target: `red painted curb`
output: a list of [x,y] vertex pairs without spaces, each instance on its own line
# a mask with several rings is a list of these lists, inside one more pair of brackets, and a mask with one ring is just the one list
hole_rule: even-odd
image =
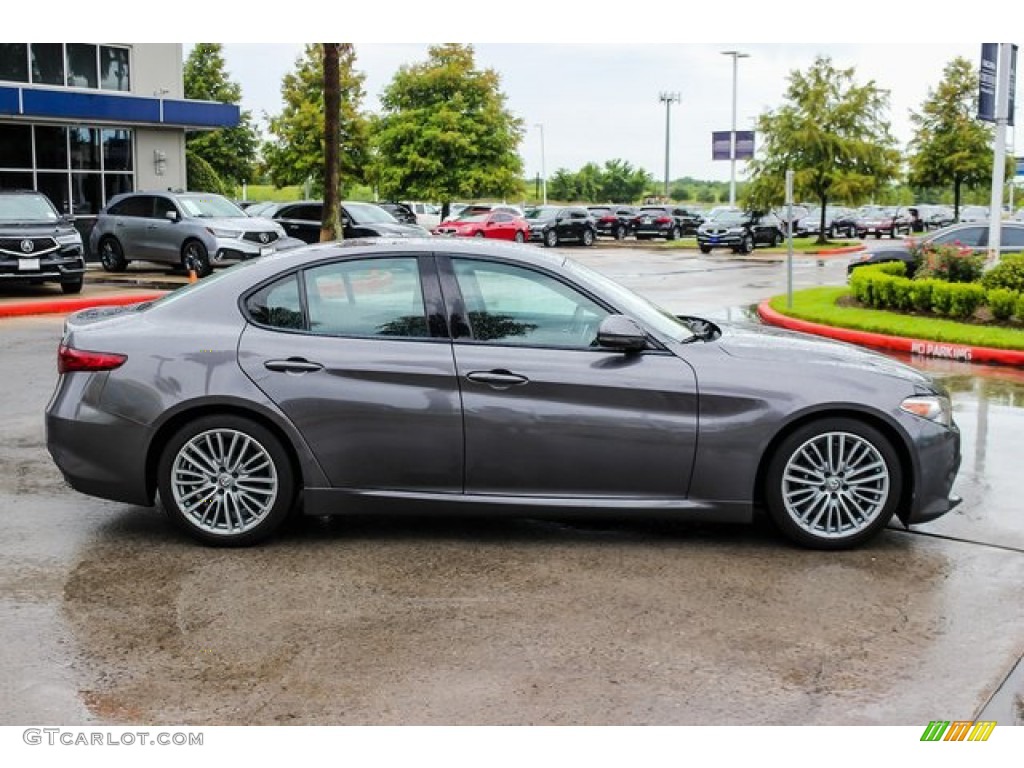
[[866,246],[862,244],[858,245],[848,246],[832,249],[821,250],[816,252],[808,252],[808,255],[828,256],[837,255],[842,255],[856,253],[866,250]]
[[90,297],[13,302],[5,304],[0,304],[0,318],[5,317],[26,316],[44,314],[67,313],[98,306],[114,306],[135,304],[160,298],[167,292],[152,292]]
[[982,363],[992,363],[1013,366],[1024,366],[1024,351],[999,349],[921,340],[854,330],[823,325],[785,316],[771,308],[769,301],[765,300],[758,307],[758,313],[762,320],[771,325],[827,337],[856,344],[904,352],[917,355]]

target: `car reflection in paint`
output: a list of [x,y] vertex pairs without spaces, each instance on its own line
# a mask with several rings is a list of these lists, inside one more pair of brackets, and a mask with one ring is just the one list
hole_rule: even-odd
[[788,332],[675,317],[597,273],[553,252],[522,245],[436,239],[362,240],[316,245],[246,263],[146,305],[83,311],[68,318],[59,353],[60,378],[46,412],[48,450],[71,485],[81,492],[133,504],[160,503],[186,532],[208,544],[243,545],[266,539],[297,507],[311,515],[472,511],[537,516],[659,516],[687,520],[748,522],[763,509],[782,533],[801,545],[829,550],[859,545],[877,534],[895,514],[906,524],[926,522],[947,512],[957,501],[949,495],[960,460],[960,443],[947,391],[927,375],[869,351]]

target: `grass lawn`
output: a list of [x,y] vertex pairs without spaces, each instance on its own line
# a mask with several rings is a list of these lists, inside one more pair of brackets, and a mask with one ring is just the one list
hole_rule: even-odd
[[838,306],[837,301],[851,292],[845,287],[819,287],[793,292],[793,307],[788,309],[786,295],[776,296],[770,300],[771,307],[776,311],[791,317],[832,326],[917,339],[1024,351],[1024,329],[966,323],[940,318],[925,317],[880,310]]

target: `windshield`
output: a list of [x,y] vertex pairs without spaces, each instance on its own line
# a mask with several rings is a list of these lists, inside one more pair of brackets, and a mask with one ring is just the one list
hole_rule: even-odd
[[539,207],[528,210],[525,214],[525,218],[528,220],[544,220],[554,218],[558,210],[555,208],[547,208]]
[[0,196],[0,221],[7,222],[56,222],[59,216],[47,198],[42,195],[24,194],[11,194]]
[[731,211],[729,212],[723,212],[714,217],[714,222],[716,225],[727,226],[735,226],[742,225],[747,220],[747,216],[740,212]]
[[245,218],[246,214],[237,206],[225,198],[215,195],[190,195],[186,196],[178,196],[176,200],[187,216],[197,218]]
[[344,211],[355,224],[382,223],[394,224],[398,223],[395,217],[379,206],[371,204],[363,203],[345,202],[342,207]]
[[477,223],[486,221],[488,217],[488,214],[473,214],[475,215],[460,216],[457,220],[458,223]]
[[577,273],[596,286],[617,305],[620,310],[652,328],[664,336],[678,342],[685,342],[693,339],[695,335],[692,330],[674,315],[611,279],[567,257],[564,264],[570,271]]

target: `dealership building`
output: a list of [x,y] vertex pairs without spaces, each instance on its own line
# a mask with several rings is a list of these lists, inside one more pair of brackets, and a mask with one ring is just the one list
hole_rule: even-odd
[[59,211],[74,216],[85,229],[109,198],[123,191],[186,189],[185,130],[213,129],[238,125],[240,114],[238,105],[184,99],[182,44],[4,43],[0,45],[0,189],[36,189],[46,194]]

